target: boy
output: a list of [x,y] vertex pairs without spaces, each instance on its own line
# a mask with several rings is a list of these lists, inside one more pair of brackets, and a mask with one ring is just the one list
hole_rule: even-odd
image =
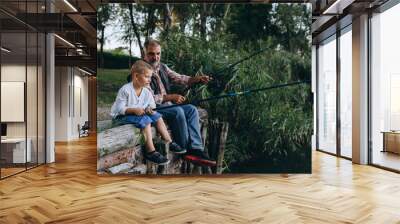
[[132,81],[122,86],[111,109],[111,114],[120,124],[132,124],[136,127],[142,129],[145,139],[145,158],[150,161],[160,165],[164,165],[169,163],[168,159],[155,150],[152,138],[151,124],[155,124],[156,128],[164,141],[168,144],[171,151],[177,154],[182,154],[186,152],[186,150],[182,148],[171,139],[163,120],[158,112],[155,112],[151,109],[156,107],[152,93],[147,87],[149,86],[153,70],[152,66],[141,60],[134,63],[131,69]]

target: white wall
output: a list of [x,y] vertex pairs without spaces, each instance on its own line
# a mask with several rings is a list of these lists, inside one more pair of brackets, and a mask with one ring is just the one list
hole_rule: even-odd
[[72,112],[73,117],[72,122],[72,133],[71,131],[72,136],[78,137],[78,127],[77,129],[78,124],[83,125],[85,121],[88,121],[88,80],[87,76],[82,76],[83,74],[78,70],[74,69],[74,83],[73,81],[74,90],[73,92],[74,96],[72,96],[74,101],[73,104],[74,106]]
[[82,126],[86,120],[88,122],[88,78],[81,72],[78,69],[70,67],[56,67],[56,75],[55,108],[56,129],[55,138],[56,141],[67,141],[79,138],[78,128],[78,124]]
[[67,67],[56,67],[55,70],[55,141],[68,141],[68,134],[69,130],[68,119],[69,116],[68,111],[69,104],[68,103],[69,98],[68,94],[69,90],[68,91],[70,81],[69,80],[68,71],[69,71]]

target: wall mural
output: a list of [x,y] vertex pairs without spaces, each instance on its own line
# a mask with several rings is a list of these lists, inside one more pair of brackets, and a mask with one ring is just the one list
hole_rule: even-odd
[[311,83],[311,4],[221,4],[207,3],[189,4],[103,4],[98,7],[98,90],[97,94],[98,174],[199,174],[258,173],[311,173],[312,102]]

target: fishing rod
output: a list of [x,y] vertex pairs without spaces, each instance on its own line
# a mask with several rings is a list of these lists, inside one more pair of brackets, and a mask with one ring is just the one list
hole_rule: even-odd
[[[216,76],[224,72],[233,68],[237,65],[245,61],[250,59],[255,56],[262,53],[270,48],[266,47],[251,54],[246,57],[239,60],[222,68],[211,74],[210,75],[211,78],[210,82],[214,82],[212,81],[218,82],[218,77]],[[236,67],[232,73],[236,73],[237,69]],[[185,88],[185,92],[187,89],[189,88]]]
[[247,90],[239,92],[233,92],[218,96],[215,96],[203,99],[195,100],[194,101],[180,104],[176,104],[165,106],[158,107],[152,110],[156,111],[169,108],[185,105],[191,104],[193,105],[197,105],[203,102],[215,100],[218,100],[224,98],[233,97],[242,95],[246,95],[252,93],[269,90],[273,89],[286,87],[295,85],[306,84],[311,84],[310,80],[306,80],[304,81],[300,81],[275,85],[254,89]]
[[253,57],[256,55],[257,55],[269,49],[268,47],[266,48],[265,48],[255,52],[255,53],[248,55],[248,56],[237,61],[232,64],[229,65],[221,69],[216,72],[215,72],[213,76],[215,76],[215,74],[219,74],[234,67],[235,66]]

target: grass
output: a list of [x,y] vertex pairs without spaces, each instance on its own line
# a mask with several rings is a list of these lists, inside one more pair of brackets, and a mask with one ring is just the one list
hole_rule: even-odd
[[127,83],[126,79],[128,74],[129,74],[129,69],[98,69],[97,81],[98,83],[98,105],[101,106],[111,106],[114,101],[119,89],[126,83]]

